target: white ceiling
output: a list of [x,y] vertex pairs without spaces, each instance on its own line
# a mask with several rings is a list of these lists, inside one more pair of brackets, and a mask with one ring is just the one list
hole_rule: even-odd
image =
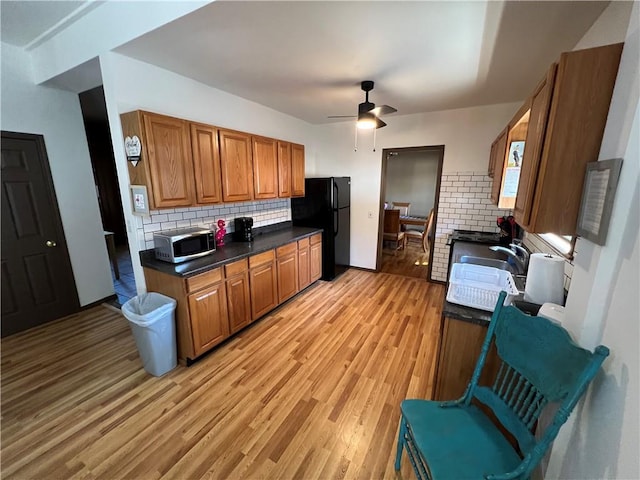
[[[315,124],[331,122],[326,116],[355,114],[365,95],[360,89],[360,81],[369,79],[377,82],[369,99],[378,105],[387,104],[398,109],[398,115],[490,104],[520,101],[531,91],[560,52],[572,49],[610,2],[593,1],[513,1],[297,1],[217,1],[118,48],[119,53],[153,64]],[[12,36],[14,44],[27,43],[64,11],[79,2],[2,2],[2,39]],[[5,31],[6,9],[13,23],[27,22],[27,28]],[[59,8],[52,11],[29,8],[30,4],[56,4]]]

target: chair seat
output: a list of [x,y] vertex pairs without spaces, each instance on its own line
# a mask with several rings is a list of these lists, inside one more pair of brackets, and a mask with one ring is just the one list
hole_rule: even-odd
[[514,470],[521,462],[521,458],[499,430],[476,405],[440,408],[440,402],[412,399],[401,402],[401,410],[407,422],[416,447],[424,459],[434,480],[482,479],[484,475],[494,473],[505,473]]

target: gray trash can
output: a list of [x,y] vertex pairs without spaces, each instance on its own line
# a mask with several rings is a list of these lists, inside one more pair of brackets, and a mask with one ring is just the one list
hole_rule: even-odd
[[161,376],[176,367],[177,361],[175,324],[174,317],[177,300],[155,292],[149,292],[132,298],[122,306],[122,312],[129,321],[139,354],[145,370],[152,375]]

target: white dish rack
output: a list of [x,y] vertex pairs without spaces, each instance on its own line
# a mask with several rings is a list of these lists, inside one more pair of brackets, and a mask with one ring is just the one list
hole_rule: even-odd
[[493,312],[498,300],[499,293],[504,290],[508,294],[503,304],[508,306],[519,293],[512,276],[510,272],[492,267],[482,266],[482,265],[454,263],[452,266],[446,299],[449,302]]

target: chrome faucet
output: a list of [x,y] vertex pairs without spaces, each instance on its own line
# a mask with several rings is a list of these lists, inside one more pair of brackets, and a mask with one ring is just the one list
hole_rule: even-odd
[[518,271],[514,273],[521,275],[525,275],[527,271],[528,267],[529,259],[529,253],[524,247],[512,243],[508,246],[512,248],[508,248],[501,246],[492,246],[488,248],[493,251],[505,253],[508,257],[512,259],[515,266]]

